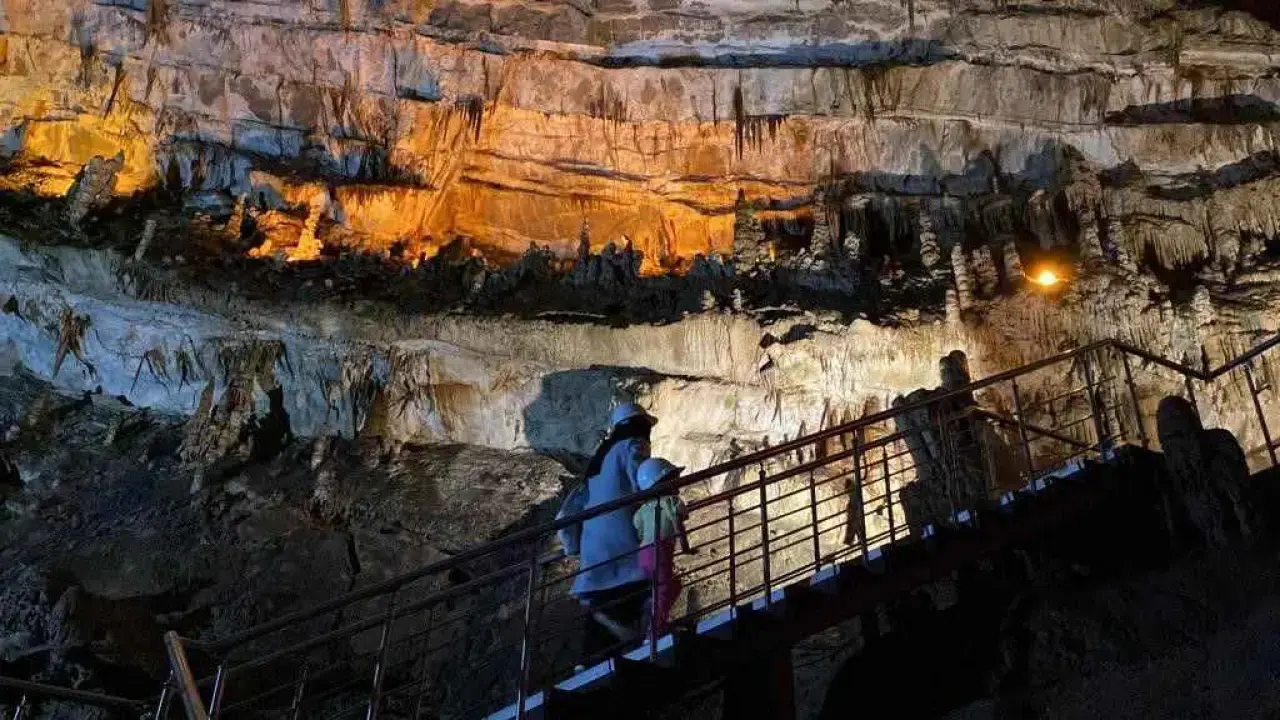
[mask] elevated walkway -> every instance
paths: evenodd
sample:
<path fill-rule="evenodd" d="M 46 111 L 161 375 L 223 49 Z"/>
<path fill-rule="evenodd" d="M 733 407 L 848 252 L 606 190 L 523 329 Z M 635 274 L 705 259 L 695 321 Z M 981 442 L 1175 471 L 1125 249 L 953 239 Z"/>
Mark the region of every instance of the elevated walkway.
<path fill-rule="evenodd" d="M 1071 462 L 979 508 L 955 514 L 948 523 L 928 528 L 927 535 L 872 549 L 865 556 L 831 566 L 742 606 L 731 608 L 660 639 L 652 649 L 646 644 L 584 670 L 526 700 L 525 718 L 643 717 L 702 688 L 738 677 L 762 677 L 736 696 L 762 717 L 787 717 L 792 713 L 790 651 L 796 643 L 841 622 L 875 611 L 877 606 L 964 569 L 998 551 L 1024 546 L 1051 535 L 1062 526 L 1100 517 L 1099 508 L 1107 508 L 1110 515 L 1129 513 L 1145 504 L 1158 506 L 1162 457 L 1138 448 L 1125 448 L 1096 462 Z M 490 720 L 517 718 L 521 710 L 512 704 L 488 716 Z"/>

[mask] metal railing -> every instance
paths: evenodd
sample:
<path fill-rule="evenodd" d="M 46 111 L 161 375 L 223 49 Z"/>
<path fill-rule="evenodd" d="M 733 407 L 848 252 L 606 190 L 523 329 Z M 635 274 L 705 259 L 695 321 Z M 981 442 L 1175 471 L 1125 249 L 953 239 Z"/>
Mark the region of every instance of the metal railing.
<path fill-rule="evenodd" d="M 1098 342 L 945 392 L 939 392 L 685 476 L 672 483 L 499 539 L 404 575 L 217 640 L 165 637 L 172 671 L 155 716 L 165 718 L 177 694 L 187 719 L 238 718 L 476 717 L 513 703 L 520 718 L 532 696 L 601 660 L 625 652 L 658 652 L 659 632 L 644 636 L 637 625 L 608 642 L 584 648 L 583 629 L 601 611 L 623 618 L 652 613 L 657 586 L 638 585 L 616 594 L 605 607 L 583 608 L 569 590 L 585 569 L 557 551 L 556 531 L 611 512 L 630 511 L 647 500 L 678 492 L 688 504 L 685 526 L 690 552 L 678 555 L 668 573 L 683 589 L 671 613 L 670 626 L 689 628 L 748 601 L 772 602 L 777 590 L 833 566 L 955 521 L 964 511 L 1077 461 L 1104 457 L 1120 443 L 1152 445 L 1152 412 L 1142 399 L 1180 392 L 1196 403 L 1195 383 L 1213 384 L 1238 370 L 1244 373 L 1270 460 L 1276 459 L 1256 378 L 1260 357 L 1280 343 L 1279 335 L 1215 370 L 1189 368 L 1117 341 Z"/>
<path fill-rule="evenodd" d="M 10 708 L 11 714 L 2 714 L 3 720 L 26 720 L 33 717 L 38 704 L 47 701 L 57 701 L 81 708 L 95 708 L 113 713 L 113 717 L 138 719 L 147 708 L 147 703 L 99 693 L 0 676 L 0 696 L 8 694 L 16 698 Z"/>

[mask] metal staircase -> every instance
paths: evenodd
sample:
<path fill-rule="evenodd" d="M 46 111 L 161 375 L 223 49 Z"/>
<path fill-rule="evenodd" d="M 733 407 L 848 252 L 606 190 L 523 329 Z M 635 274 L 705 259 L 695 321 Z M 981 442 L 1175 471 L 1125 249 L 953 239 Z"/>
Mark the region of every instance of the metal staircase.
<path fill-rule="evenodd" d="M 632 716 L 718 682 L 767 688 L 777 707 L 747 709 L 784 718 L 789 708 L 787 650 L 796 641 L 920 586 L 983 553 L 1036 533 L 1099 502 L 1108 484 L 1060 482 L 1094 467 L 1120 467 L 1152 444 L 1154 407 L 1141 400 L 1175 393 L 1194 398 L 1197 384 L 1214 387 L 1199 400 L 1251 396 L 1262 444 L 1248 449 L 1255 468 L 1275 464 L 1276 450 L 1265 415 L 1265 355 L 1280 344 L 1279 335 L 1215 370 L 1189 368 L 1113 340 L 1096 343 L 909 403 L 684 476 L 675 483 L 481 545 L 438 563 L 212 642 L 166 635 L 171 674 L 154 706 L 154 717 L 213 718 L 503 718 Z M 556 531 L 571 524 L 678 490 L 691 512 L 686 527 L 693 553 L 678 556 L 675 571 L 684 588 L 667 635 L 623 641 L 605 653 L 585 657 L 579 644 L 586 613 L 567 591 L 581 569 L 557 552 Z M 1224 383 L 1237 383 L 1239 392 L 1220 392 Z"/>

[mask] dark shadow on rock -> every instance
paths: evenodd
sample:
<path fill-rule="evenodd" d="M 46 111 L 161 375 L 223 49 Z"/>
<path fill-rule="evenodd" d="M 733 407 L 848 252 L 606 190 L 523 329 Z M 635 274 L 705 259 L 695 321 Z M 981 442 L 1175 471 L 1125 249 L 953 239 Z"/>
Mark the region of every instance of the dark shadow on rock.
<path fill-rule="evenodd" d="M 1280 173 L 1280 156 L 1272 151 L 1263 151 L 1249 156 L 1237 162 L 1228 164 L 1213 170 L 1207 170 L 1176 176 L 1164 185 L 1153 185 L 1147 189 L 1147 194 L 1152 197 L 1165 200 L 1184 201 L 1208 197 L 1218 191 L 1241 186 L 1275 177 Z"/>
<path fill-rule="evenodd" d="M 613 50 L 609 55 L 592 61 L 600 66 L 612 68 L 641 67 L 716 67 L 724 68 L 789 67 L 887 68 L 901 66 L 926 66 L 954 59 L 958 53 L 936 39 L 905 38 L 886 41 L 877 40 L 853 43 L 798 44 L 766 51 L 754 51 L 739 49 L 708 53 L 695 48 L 686 49 L 676 46 L 656 52 L 650 46 L 643 46 L 637 51 L 629 53 L 625 46 Z"/>
<path fill-rule="evenodd" d="M 607 431 L 609 413 L 619 403 L 629 399 L 625 386 L 628 382 L 644 378 L 648 373 L 631 368 L 605 367 L 597 366 L 578 370 L 555 372 L 542 377 L 540 393 L 523 411 L 525 435 L 530 447 L 537 452 L 555 458 L 576 474 L 581 472 Z"/>
<path fill-rule="evenodd" d="M 1280 120 L 1280 108 L 1276 104 L 1254 95 L 1244 94 L 1234 94 L 1219 97 L 1205 98 L 1189 98 L 1169 102 L 1129 106 L 1124 109 L 1107 113 L 1104 120 L 1106 125 L 1131 126 L 1162 124 L 1186 124 L 1190 123 L 1223 125 L 1265 123 Z"/>

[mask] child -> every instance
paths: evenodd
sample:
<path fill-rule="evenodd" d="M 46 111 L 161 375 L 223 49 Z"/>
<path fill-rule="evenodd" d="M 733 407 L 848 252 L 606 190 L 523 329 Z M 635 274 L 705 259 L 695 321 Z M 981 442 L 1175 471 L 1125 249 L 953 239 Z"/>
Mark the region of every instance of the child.
<path fill-rule="evenodd" d="M 686 508 L 676 493 L 652 499 L 642 504 L 634 514 L 633 520 L 640 542 L 640 564 L 654 586 L 650 600 L 653 619 L 650 629 L 658 636 L 664 631 L 671 609 L 681 590 L 681 582 L 674 572 L 675 543 L 677 539 L 684 540 L 683 520 L 686 514 Z M 661 483 L 674 480 L 682 470 L 664 459 L 651 458 L 642 462 L 637 472 L 637 486 L 642 493 Z"/>

